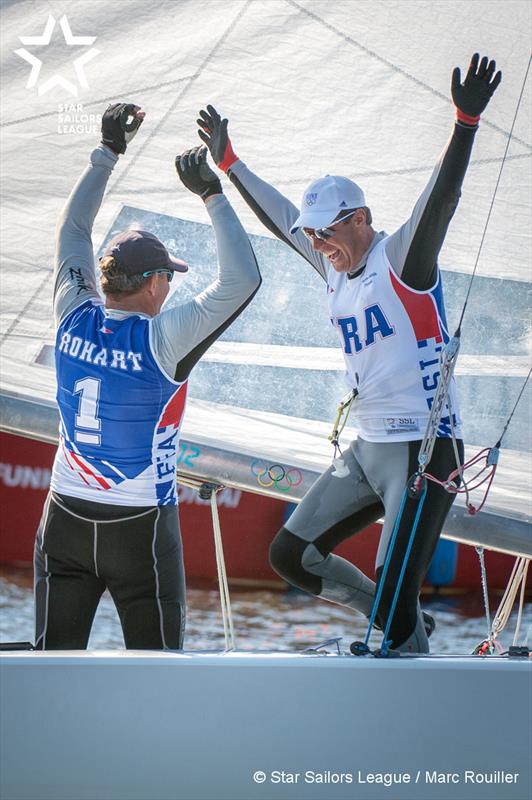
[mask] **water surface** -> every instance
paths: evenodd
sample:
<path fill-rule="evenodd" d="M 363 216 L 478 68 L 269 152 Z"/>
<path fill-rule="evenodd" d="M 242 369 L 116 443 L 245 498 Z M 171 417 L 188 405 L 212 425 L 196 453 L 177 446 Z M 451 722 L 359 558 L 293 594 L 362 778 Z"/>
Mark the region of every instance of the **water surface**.
<path fill-rule="evenodd" d="M 347 609 L 313 598 L 298 591 L 285 591 L 232 588 L 231 600 L 237 646 L 243 650 L 265 649 L 269 650 L 300 651 L 332 637 L 342 637 L 342 649 L 347 650 L 352 641 L 364 638 L 367 628 L 365 620 Z M 431 640 L 431 651 L 437 653 L 469 654 L 487 636 L 487 624 L 480 592 L 449 596 L 430 595 L 423 598 L 422 606 L 436 618 L 437 626 Z M 32 571 L 4 567 L 0 573 L 0 641 L 33 641 Z M 219 595 L 215 588 L 190 585 L 187 589 L 188 607 L 185 646 L 187 650 L 223 649 L 224 641 Z M 119 621 L 111 597 L 106 593 L 102 598 L 94 623 L 89 644 L 90 649 L 124 649 Z M 518 643 L 532 647 L 532 603 L 526 603 Z M 516 619 L 516 611 L 499 640 L 506 651 L 512 642 Z M 490 601 L 492 617 L 498 606 L 501 597 L 493 595 Z M 372 642 L 376 648 L 380 642 L 376 634 Z"/>

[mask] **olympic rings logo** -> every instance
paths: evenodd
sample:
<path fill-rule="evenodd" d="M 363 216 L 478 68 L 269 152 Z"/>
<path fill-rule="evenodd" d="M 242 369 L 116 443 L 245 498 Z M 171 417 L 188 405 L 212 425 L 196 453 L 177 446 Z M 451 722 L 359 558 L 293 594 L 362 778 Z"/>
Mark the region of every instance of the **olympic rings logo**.
<path fill-rule="evenodd" d="M 256 459 L 251 464 L 250 468 L 252 473 L 256 478 L 259 485 L 264 488 L 269 488 L 275 485 L 275 489 L 282 492 L 288 492 L 292 489 L 300 485 L 303 479 L 301 472 L 296 468 L 287 468 L 280 464 L 269 464 L 261 460 Z"/>

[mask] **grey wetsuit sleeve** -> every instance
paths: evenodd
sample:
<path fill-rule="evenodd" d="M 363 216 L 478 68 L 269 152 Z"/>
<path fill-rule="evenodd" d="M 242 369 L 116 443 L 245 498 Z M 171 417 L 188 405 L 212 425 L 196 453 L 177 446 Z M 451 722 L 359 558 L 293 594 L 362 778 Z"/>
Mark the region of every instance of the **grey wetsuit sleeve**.
<path fill-rule="evenodd" d="M 394 270 L 407 285 L 417 290 L 426 290 L 435 284 L 437 277 L 437 260 L 449 225 L 460 199 L 462 182 L 468 165 L 477 128 L 456 123 L 452 134 L 435 168 L 427 185 L 416 204 L 410 217 L 398 230 L 387 239 L 385 246 L 387 256 Z"/>
<path fill-rule="evenodd" d="M 299 215 L 299 211 L 294 204 L 273 187 L 255 175 L 241 160 L 237 160 L 229 170 L 229 177 L 243 198 L 263 224 L 278 238 L 292 248 L 310 263 L 313 268 L 326 280 L 326 261 L 320 253 L 313 250 L 311 243 L 300 230 L 290 235 L 290 229 Z"/>
<path fill-rule="evenodd" d="M 90 298 L 99 299 L 97 288 L 92 239 L 92 226 L 100 207 L 108 180 L 119 157 L 109 149 L 102 145 L 91 153 L 90 162 L 74 187 L 60 216 L 56 232 L 56 245 L 54 269 L 54 311 L 56 326 L 76 307 Z"/>
<path fill-rule="evenodd" d="M 209 347 L 243 311 L 260 287 L 261 277 L 256 259 L 247 235 L 238 218 L 225 196 L 220 195 L 207 203 L 206 207 L 211 218 L 216 238 L 218 261 L 218 277 L 205 290 L 190 301 L 161 313 L 150 321 L 151 346 L 159 364 L 169 376 L 178 381 L 185 380 L 193 367 Z"/>

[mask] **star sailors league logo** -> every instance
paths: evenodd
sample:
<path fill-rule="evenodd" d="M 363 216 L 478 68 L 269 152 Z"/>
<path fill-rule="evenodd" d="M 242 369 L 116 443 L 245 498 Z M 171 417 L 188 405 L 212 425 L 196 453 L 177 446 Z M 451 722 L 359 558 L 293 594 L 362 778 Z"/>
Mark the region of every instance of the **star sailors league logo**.
<path fill-rule="evenodd" d="M 44 81 L 40 80 L 43 61 L 23 47 L 14 51 L 19 56 L 31 65 L 31 71 L 26 86 L 27 90 L 37 86 L 37 92 L 40 97 L 57 86 L 62 88 L 74 96 L 78 95 L 79 87 L 90 88 L 83 67 L 101 52 L 92 46 L 96 39 L 96 36 L 73 36 L 66 14 L 59 21 L 59 25 L 65 44 L 69 47 L 90 46 L 89 50 L 73 60 L 72 64 L 77 80 L 77 84 L 57 72 Z M 22 44 L 28 46 L 46 46 L 50 45 L 52 37 L 57 25 L 56 19 L 49 14 L 43 33 L 39 35 L 18 37 Z"/>

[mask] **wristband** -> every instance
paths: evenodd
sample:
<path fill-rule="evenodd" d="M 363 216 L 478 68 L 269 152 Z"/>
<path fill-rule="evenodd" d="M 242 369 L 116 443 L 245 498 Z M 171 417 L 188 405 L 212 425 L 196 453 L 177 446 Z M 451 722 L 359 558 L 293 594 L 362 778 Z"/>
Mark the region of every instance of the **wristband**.
<path fill-rule="evenodd" d="M 457 121 L 465 123 L 465 124 L 473 126 L 478 124 L 480 119 L 480 115 L 476 116 L 472 116 L 468 115 L 463 112 L 458 108 L 456 108 L 456 117 Z"/>
<path fill-rule="evenodd" d="M 219 169 L 227 173 L 228 169 L 239 159 L 234 152 L 232 146 L 230 139 L 228 139 L 224 154 L 223 160 L 218 164 Z"/>
<path fill-rule="evenodd" d="M 210 197 L 217 194 L 223 194 L 223 191 L 220 180 L 216 180 L 209 183 L 200 195 L 204 202 Z"/>

